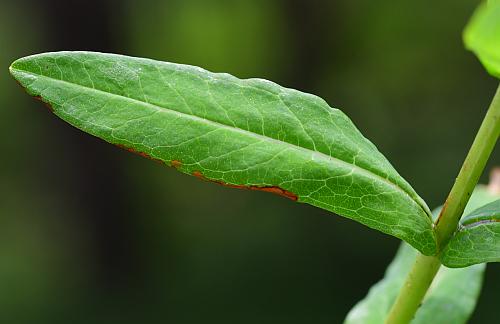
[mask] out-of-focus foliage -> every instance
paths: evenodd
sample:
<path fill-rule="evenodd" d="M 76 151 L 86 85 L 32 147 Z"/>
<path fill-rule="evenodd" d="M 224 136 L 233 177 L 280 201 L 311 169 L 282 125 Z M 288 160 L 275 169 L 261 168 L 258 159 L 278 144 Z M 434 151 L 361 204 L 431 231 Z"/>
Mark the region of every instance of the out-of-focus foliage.
<path fill-rule="evenodd" d="M 500 79 L 500 2 L 489 1 L 478 8 L 466 29 L 464 35 L 464 40 L 467 47 L 476 54 L 489 73 Z"/>
<path fill-rule="evenodd" d="M 129 23 L 126 27 L 133 46 L 130 54 L 162 60 L 201 66 L 215 72 L 227 72 L 242 77 L 262 77 L 268 79 L 274 79 L 290 68 L 292 51 L 286 18 L 286 8 L 278 1 L 257 0 L 253 1 L 237 1 L 219 0 L 215 1 L 193 0 L 171 0 L 169 1 L 149 1 L 148 5 L 139 2 L 131 1 L 128 5 L 130 16 L 126 17 Z M 145 35 L 161 35 L 161 37 L 145 37 Z"/>
<path fill-rule="evenodd" d="M 446 324 L 453 324 L 466 323 L 475 308 L 483 282 L 483 275 L 486 268 L 485 263 L 461 269 L 453 269 L 441 267 L 431 287 L 425 297 L 411 324 L 441 323 Z M 376 324 L 384 322 L 414 262 L 418 251 L 403 243 L 400 247 L 394 259 L 388 267 L 383 279 L 370 288 L 367 296 L 357 304 L 348 314 L 344 324 Z M 489 191 L 485 186 L 480 185 L 474 191 L 466 207 L 466 212 L 489 203 L 500 196 Z M 441 211 L 441 206 L 433 212 L 435 219 Z"/>
<path fill-rule="evenodd" d="M 453 269 L 442 267 L 436 277 L 435 282 L 411 323 L 416 324 L 438 323 L 445 324 L 465 324 L 473 311 L 480 293 L 486 264 L 480 264 L 462 269 Z M 345 324 L 378 324 L 384 322 L 405 280 L 405 277 L 413 265 L 417 251 L 407 244 L 403 242 L 395 258 L 388 268 L 384 278 L 371 288 L 367 297 L 353 308 L 346 319 Z M 448 311 L 442 311 L 443 307 Z"/>
<path fill-rule="evenodd" d="M 2 140 L 2 152 L 0 162 L 0 306 L 0 323 L 33 323 L 39 320 L 40 315 L 48 314 L 55 315 L 51 311 L 57 305 L 63 308 L 70 305 L 72 301 L 68 296 L 78 298 L 79 292 L 73 293 L 73 289 L 82 280 L 78 264 L 86 262 L 85 252 L 77 245 L 79 232 L 73 232 L 73 225 L 65 215 L 71 211 L 68 205 L 68 197 L 61 197 L 57 195 L 62 189 L 47 189 L 52 173 L 47 158 L 46 141 L 51 141 L 47 126 L 39 123 L 36 105 L 22 102 L 23 95 L 14 89 L 18 88 L 5 73 L 8 62 L 18 55 L 25 55 L 37 49 L 43 49 L 43 31 L 25 24 L 19 24 L 20 21 L 28 21 L 35 26 L 42 24 L 41 20 L 24 2 L 0 2 L 0 63 L 4 72 L 0 74 L 0 133 Z"/>

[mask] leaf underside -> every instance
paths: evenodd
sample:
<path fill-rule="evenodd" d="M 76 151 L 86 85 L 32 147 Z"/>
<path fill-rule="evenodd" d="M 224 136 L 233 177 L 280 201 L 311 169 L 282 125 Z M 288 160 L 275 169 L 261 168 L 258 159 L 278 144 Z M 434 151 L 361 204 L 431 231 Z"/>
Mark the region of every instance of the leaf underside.
<path fill-rule="evenodd" d="M 438 323 L 443 324 L 455 324 L 466 323 L 474 309 L 482 286 L 483 276 L 486 264 L 479 264 L 467 268 L 455 269 L 441 267 L 422 304 L 411 323 L 416 324 Z M 403 243 L 386 272 L 384 278 L 373 286 L 369 291 L 367 296 L 352 308 L 346 317 L 345 324 L 379 324 L 384 322 L 414 262 L 417 252 L 408 245 Z M 472 195 L 466 208 L 467 213 L 498 198 L 498 196 L 493 195 L 483 186 L 478 186 Z M 439 214 L 441 207 L 434 212 L 435 217 Z"/>
<path fill-rule="evenodd" d="M 487 4 L 483 3 L 476 11 L 471 19 L 464 32 L 464 43 L 467 48 L 475 53 L 488 72 L 495 77 L 500 78 L 500 1 L 497 0 L 493 1 L 489 0 Z"/>
<path fill-rule="evenodd" d="M 472 212 L 461 221 L 461 225 L 459 230 L 450 241 L 445 248 L 440 256 L 442 262 L 445 266 L 452 267 L 466 267 L 475 264 L 487 262 L 500 262 L 500 199 L 499 199 Z"/>
<path fill-rule="evenodd" d="M 197 67 L 118 55 L 87 52 L 58 52 L 35 55 L 17 60 L 10 68 L 11 73 L 27 91 L 50 105 L 56 115 L 78 128 L 100 138 L 174 167 L 182 172 L 234 187 L 269 191 L 328 210 L 404 240 L 426 255 L 436 254 L 436 247 L 429 208 L 370 141 L 363 137 L 347 116 L 318 97 L 283 87 L 262 79 L 241 80 L 228 74 L 212 73 Z"/>

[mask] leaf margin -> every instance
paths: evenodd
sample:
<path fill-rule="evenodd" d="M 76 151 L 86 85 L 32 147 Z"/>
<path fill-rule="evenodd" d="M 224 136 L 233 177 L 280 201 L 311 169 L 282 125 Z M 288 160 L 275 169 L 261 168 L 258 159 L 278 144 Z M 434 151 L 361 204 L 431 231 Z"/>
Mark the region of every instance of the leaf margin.
<path fill-rule="evenodd" d="M 135 59 L 143 62 L 166 63 L 148 59 L 127 57 L 122 55 L 87 52 L 53 52 L 49 53 L 38 54 L 19 59 L 12 64 L 10 68 L 11 73 L 14 77 L 31 95 L 36 96 L 42 95 L 41 99 L 50 105 L 55 104 L 43 97 L 43 93 L 38 93 L 32 89 L 26 84 L 28 79 L 37 78 L 47 78 L 61 82 L 68 83 L 68 81 L 60 80 L 53 76 L 47 76 L 43 74 L 41 66 L 39 75 L 21 67 L 23 64 L 33 58 L 48 57 L 52 55 L 79 54 L 92 54 L 108 56 L 124 59 Z M 401 237 L 401 234 L 394 234 L 394 229 L 387 230 L 381 229 L 348 215 L 337 212 L 336 213 L 388 234 L 398 237 L 411 243 L 425 254 L 432 255 L 436 253 L 435 238 L 432 228 L 432 223 L 429 216 L 430 212 L 426 204 L 403 178 L 394 170 L 394 171 L 408 187 L 404 188 L 395 183 L 390 182 L 409 196 L 422 210 L 423 214 L 427 215 L 426 222 L 427 222 L 430 240 L 423 245 L 418 246 L 421 242 L 409 241 L 407 237 Z M 225 73 L 212 73 L 200 68 L 179 64 L 167 63 L 168 64 L 183 68 L 187 68 L 198 72 L 207 73 L 211 75 L 229 79 L 232 81 L 237 80 L 244 82 L 262 83 L 265 86 L 277 87 L 319 100 L 324 102 L 321 98 L 295 90 L 284 88 L 267 80 L 255 79 L 242 80 Z M 76 122 L 69 121 L 56 108 L 52 111 L 60 117 L 65 120 L 88 133 L 110 142 L 110 141 L 103 137 L 92 133 L 82 127 Z M 197 176 L 196 171 L 190 170 L 185 170 L 183 166 L 177 166 L 176 160 L 167 161 L 163 159 L 164 164 L 174 166 L 182 172 Z M 124 146 L 126 149 L 133 150 L 142 155 L 147 155 L 154 159 L 158 159 L 159 157 L 127 145 L 127 143 L 112 143 Z M 214 182 L 221 183 L 220 179 L 214 178 L 209 175 L 199 173 L 200 177 Z M 314 204 L 309 201 L 304 201 L 323 209 L 332 210 L 318 203 Z M 241 184 L 228 182 L 228 185 L 234 187 L 241 187 Z M 360 132 L 361 137 L 376 149 L 370 141 L 363 137 Z M 287 196 L 286 187 L 282 192 Z M 276 193 L 277 190 L 269 189 Z M 250 188 L 258 186 L 251 185 Z M 61 77 L 63 72 L 61 70 Z M 384 156 L 379 152 L 382 157 Z"/>

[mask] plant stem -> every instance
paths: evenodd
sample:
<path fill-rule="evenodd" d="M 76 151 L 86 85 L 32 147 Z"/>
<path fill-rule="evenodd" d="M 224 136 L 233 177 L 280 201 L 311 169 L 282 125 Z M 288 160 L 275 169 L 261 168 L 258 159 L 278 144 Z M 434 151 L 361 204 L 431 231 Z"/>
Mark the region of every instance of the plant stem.
<path fill-rule="evenodd" d="M 447 198 L 443 208 L 435 224 L 435 230 L 438 249 L 438 253 L 446 244 L 453 235 L 457 227 L 465 207 L 493 149 L 500 134 L 500 86 L 499 86 L 478 132 L 453 186 Z M 440 267 L 441 263 L 437 256 L 425 256 L 419 253 L 391 310 L 386 321 L 387 324 L 405 324 L 410 322 L 422 301 Z"/>
<path fill-rule="evenodd" d="M 444 247 L 455 231 L 464 209 L 482 173 L 490 155 L 495 145 L 500 133 L 500 86 L 499 86 L 486 115 L 469 152 L 464 162 L 457 178 L 447 198 L 444 206 L 435 224 L 435 231 L 439 248 Z"/>
<path fill-rule="evenodd" d="M 439 259 L 434 256 L 426 256 L 420 253 L 418 253 L 413 266 L 407 277 L 403 286 L 400 291 L 399 295 L 388 316 L 386 323 L 409 323 L 413 317 L 421 303 L 427 291 L 439 269 L 441 264 Z"/>

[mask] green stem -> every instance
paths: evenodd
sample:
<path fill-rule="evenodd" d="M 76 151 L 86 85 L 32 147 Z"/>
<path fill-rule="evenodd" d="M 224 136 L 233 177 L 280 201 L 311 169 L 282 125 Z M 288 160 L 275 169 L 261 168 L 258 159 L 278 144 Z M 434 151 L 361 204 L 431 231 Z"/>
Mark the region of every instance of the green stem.
<path fill-rule="evenodd" d="M 499 86 L 478 132 L 453 186 L 447 198 L 443 208 L 435 224 L 435 230 L 438 248 L 442 249 L 453 235 L 457 227 L 465 207 L 493 149 L 500 134 L 500 86 Z M 405 324 L 410 322 L 416 312 L 441 265 L 437 256 L 425 256 L 419 253 L 391 310 L 386 321 L 387 324 Z"/>
<path fill-rule="evenodd" d="M 407 276 L 404 284 L 400 291 L 399 295 L 388 316 L 386 323 L 409 323 L 415 314 L 440 267 L 441 264 L 439 259 L 434 256 L 426 256 L 419 253 L 416 258 L 413 267 Z"/>
<path fill-rule="evenodd" d="M 469 152 L 464 162 L 457 178 L 447 198 L 444 206 L 435 225 L 435 230 L 439 246 L 444 247 L 455 231 L 464 209 L 482 173 L 490 155 L 495 145 L 500 133 L 500 86 L 499 86 L 486 115 Z"/>

